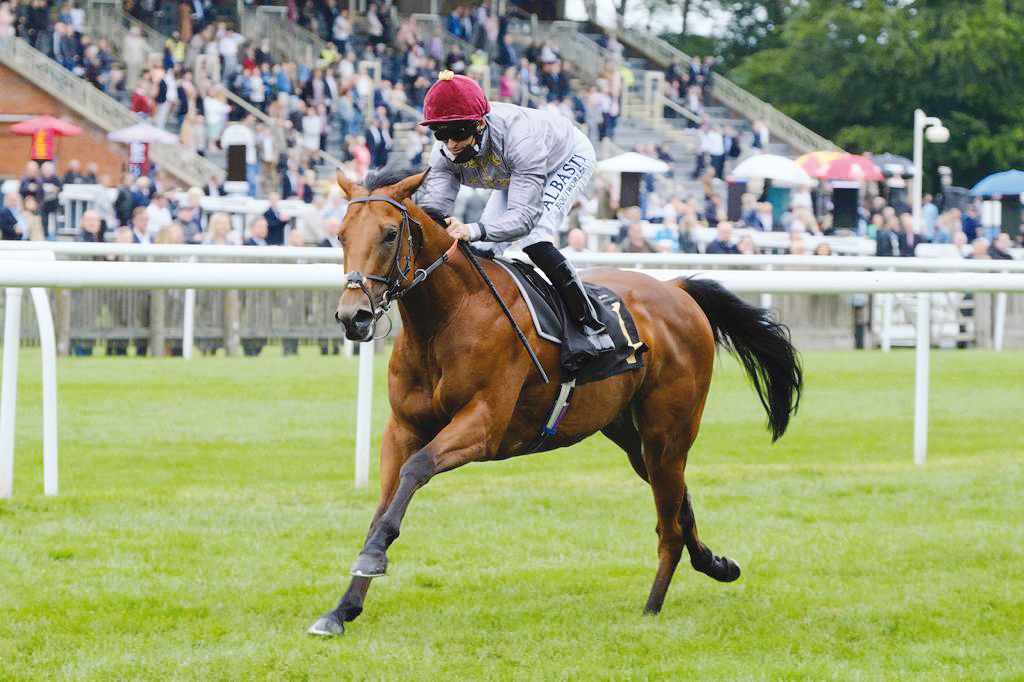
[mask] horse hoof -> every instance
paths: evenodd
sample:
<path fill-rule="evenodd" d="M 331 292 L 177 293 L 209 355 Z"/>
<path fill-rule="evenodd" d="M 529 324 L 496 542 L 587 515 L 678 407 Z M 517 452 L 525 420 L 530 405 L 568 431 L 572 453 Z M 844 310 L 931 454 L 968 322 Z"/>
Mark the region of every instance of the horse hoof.
<path fill-rule="evenodd" d="M 311 635 L 322 637 L 332 637 L 344 634 L 345 627 L 332 613 L 319 618 L 313 625 L 308 628 L 307 633 Z"/>
<path fill-rule="evenodd" d="M 387 557 L 384 553 L 378 554 L 372 554 L 360 553 L 352 567 L 350 572 L 352 576 L 373 578 L 385 576 L 388 562 Z"/>
<path fill-rule="evenodd" d="M 722 557 L 723 565 L 721 569 L 715 577 L 715 578 L 721 582 L 732 582 L 737 580 L 741 574 L 741 568 L 737 562 L 727 557 Z"/>

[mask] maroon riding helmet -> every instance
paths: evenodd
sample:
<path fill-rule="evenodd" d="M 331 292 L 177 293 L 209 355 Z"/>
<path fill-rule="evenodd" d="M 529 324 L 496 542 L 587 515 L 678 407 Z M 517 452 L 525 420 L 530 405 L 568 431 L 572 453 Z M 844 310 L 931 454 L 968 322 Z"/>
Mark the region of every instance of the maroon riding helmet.
<path fill-rule="evenodd" d="M 481 120 L 490 110 L 490 105 L 482 89 L 472 78 L 455 74 L 451 71 L 445 70 L 439 74 L 439 79 L 431 87 L 424 98 L 424 120 L 419 124 L 433 128 L 440 124 Z"/>
<path fill-rule="evenodd" d="M 484 133 L 478 129 L 479 123 L 490 110 L 490 105 L 483 91 L 473 79 L 446 70 L 439 73 L 439 78 L 426 94 L 424 101 L 424 119 L 421 124 L 429 127 L 437 140 L 446 143 L 450 140 L 462 141 L 470 137 L 474 140 L 457 153 L 453 153 L 446 144 L 441 145 L 441 152 L 450 160 L 456 163 L 465 163 L 479 154 Z"/>

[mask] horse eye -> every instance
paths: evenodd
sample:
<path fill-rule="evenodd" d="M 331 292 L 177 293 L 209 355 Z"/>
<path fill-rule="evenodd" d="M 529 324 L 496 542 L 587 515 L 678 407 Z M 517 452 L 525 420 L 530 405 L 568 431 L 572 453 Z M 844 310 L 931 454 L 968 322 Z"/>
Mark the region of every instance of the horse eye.
<path fill-rule="evenodd" d="M 398 236 L 398 231 L 395 229 L 390 229 L 385 232 L 383 239 L 385 243 L 393 242 Z"/>

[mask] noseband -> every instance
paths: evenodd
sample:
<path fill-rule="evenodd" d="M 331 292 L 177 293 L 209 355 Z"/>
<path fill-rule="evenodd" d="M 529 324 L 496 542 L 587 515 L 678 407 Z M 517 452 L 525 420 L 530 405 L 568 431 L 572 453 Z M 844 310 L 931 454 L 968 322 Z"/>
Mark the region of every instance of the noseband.
<path fill-rule="evenodd" d="M 399 210 L 403 216 L 397 239 L 391 267 L 386 276 L 349 272 L 346 278 L 346 288 L 359 289 L 364 293 L 372 310 L 374 323 L 387 312 L 392 302 L 401 298 L 421 283 L 438 267 L 444 264 L 456 250 L 458 246 L 458 240 L 440 257 L 425 268 L 415 270 L 412 281 L 407 287 L 402 284 L 408 277 L 413 266 L 414 236 L 409 223 L 413 222 L 405 206 L 389 197 L 380 195 L 369 195 L 350 200 L 349 204 L 377 201 L 387 202 Z M 387 287 L 381 298 L 380 303 L 375 306 L 370 292 L 366 286 L 366 280 L 382 283 Z M 408 241 L 408 248 L 405 258 L 401 258 L 403 234 Z"/>

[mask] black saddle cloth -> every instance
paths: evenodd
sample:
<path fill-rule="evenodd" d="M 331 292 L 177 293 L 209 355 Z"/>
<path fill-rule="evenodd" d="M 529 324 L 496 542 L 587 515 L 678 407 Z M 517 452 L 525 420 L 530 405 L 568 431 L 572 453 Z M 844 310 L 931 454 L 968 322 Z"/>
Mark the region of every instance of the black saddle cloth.
<path fill-rule="evenodd" d="M 585 282 L 584 287 L 598 314 L 615 344 L 614 350 L 602 353 L 578 367 L 574 366 L 580 351 L 591 349 L 590 342 L 575 323 L 569 321 L 561 298 L 550 283 L 528 262 L 495 258 L 496 262 L 512 275 L 528 305 L 538 335 L 561 346 L 562 381 L 576 380 L 577 386 L 644 367 L 642 355 L 648 347 L 640 341 L 633 318 L 619 296 L 605 287 Z"/>

